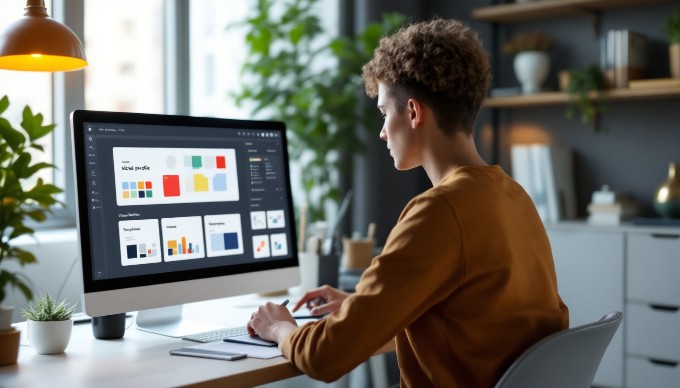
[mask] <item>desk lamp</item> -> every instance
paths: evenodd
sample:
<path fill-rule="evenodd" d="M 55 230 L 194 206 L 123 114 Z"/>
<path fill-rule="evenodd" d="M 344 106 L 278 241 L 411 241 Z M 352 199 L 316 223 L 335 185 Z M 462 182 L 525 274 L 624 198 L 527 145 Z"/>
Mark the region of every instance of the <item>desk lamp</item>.
<path fill-rule="evenodd" d="M 27 0 L 24 16 L 11 24 L 0 33 L 0 69 L 28 71 L 43 71 L 54 72 L 78 70 L 87 66 L 83 45 L 74 32 L 66 26 L 48 17 L 44 0 Z"/>

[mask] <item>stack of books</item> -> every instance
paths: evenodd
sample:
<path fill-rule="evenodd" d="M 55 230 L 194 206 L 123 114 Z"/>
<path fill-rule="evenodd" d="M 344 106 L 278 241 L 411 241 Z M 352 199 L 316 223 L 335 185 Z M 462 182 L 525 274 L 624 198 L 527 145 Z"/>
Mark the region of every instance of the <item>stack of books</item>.
<path fill-rule="evenodd" d="M 643 78 L 648 65 L 647 56 L 648 48 L 648 44 L 646 36 L 636 32 L 628 30 L 609 30 L 602 41 L 601 60 L 605 78 L 609 86 L 615 88 L 627 88 L 629 85 L 629 81 Z"/>
<path fill-rule="evenodd" d="M 588 212 L 588 223 L 600 225 L 618 225 L 625 221 L 633 218 L 638 212 L 638 206 L 630 200 L 622 196 L 618 196 L 605 185 L 602 190 L 594 192 L 590 203 L 587 208 Z"/>
<path fill-rule="evenodd" d="M 511 147 L 512 167 L 512 176 L 525 190 L 532 199 L 543 222 L 553 222 L 576 217 L 576 203 L 573 172 L 573 155 L 569 149 L 543 144 L 516 144 Z"/>

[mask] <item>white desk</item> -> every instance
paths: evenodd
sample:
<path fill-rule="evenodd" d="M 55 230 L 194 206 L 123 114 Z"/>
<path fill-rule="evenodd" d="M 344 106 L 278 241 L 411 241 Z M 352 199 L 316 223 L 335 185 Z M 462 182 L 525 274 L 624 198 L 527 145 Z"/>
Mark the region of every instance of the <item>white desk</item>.
<path fill-rule="evenodd" d="M 19 324 L 22 336 L 17 364 L 0 368 L 0 387 L 151 387 L 188 385 L 225 386 L 234 387 L 259 385 L 292 377 L 302 373 L 282 357 L 267 360 L 255 359 L 244 359 L 236 361 L 226 361 L 169 355 L 169 350 L 197 343 L 148 333 L 137 329 L 128 317 L 129 327 L 121 340 L 98 340 L 93 337 L 90 323 L 74 325 L 72 336 L 65 353 L 60 355 L 38 355 L 29 344 L 24 324 Z M 209 322 L 234 326 L 244 325 L 252 312 L 264 299 L 251 295 L 186 305 L 184 311 L 187 316 Z M 275 297 L 267 300 L 278 301 L 286 297 Z"/>

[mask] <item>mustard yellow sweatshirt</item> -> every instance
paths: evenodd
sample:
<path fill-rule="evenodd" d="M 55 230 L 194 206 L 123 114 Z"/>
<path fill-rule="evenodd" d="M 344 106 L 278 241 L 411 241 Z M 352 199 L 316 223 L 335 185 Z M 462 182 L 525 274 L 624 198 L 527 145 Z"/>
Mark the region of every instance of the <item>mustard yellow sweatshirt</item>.
<path fill-rule="evenodd" d="M 284 355 L 299 369 L 313 378 L 326 381 L 335 380 L 369 358 L 382 345 L 395 339 L 402 387 L 491 387 L 522 351 L 541 338 L 568 327 L 568 309 L 559 296 L 551 249 L 544 227 L 531 200 L 524 190 L 498 166 L 483 167 L 461 167 L 450 174 L 436 186 L 410 201 L 391 232 L 381 255 L 375 257 L 356 287 L 356 292 L 346 299 L 339 310 L 322 320 L 299 327 L 288 336 L 282 346 Z"/>

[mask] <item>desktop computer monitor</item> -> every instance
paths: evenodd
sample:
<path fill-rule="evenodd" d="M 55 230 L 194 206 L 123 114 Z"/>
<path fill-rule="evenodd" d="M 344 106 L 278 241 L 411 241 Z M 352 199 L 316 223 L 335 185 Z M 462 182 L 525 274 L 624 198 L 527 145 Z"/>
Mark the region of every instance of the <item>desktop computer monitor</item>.
<path fill-rule="evenodd" d="M 285 125 L 280 122 L 241 120 L 165 115 L 77 110 L 72 113 L 71 120 L 77 203 L 79 240 L 83 279 L 83 310 L 91 317 L 138 311 L 137 324 L 142 329 L 179 337 L 216 328 L 183 318 L 181 304 L 243 294 L 279 290 L 299 284 L 300 280 L 289 172 Z"/>

